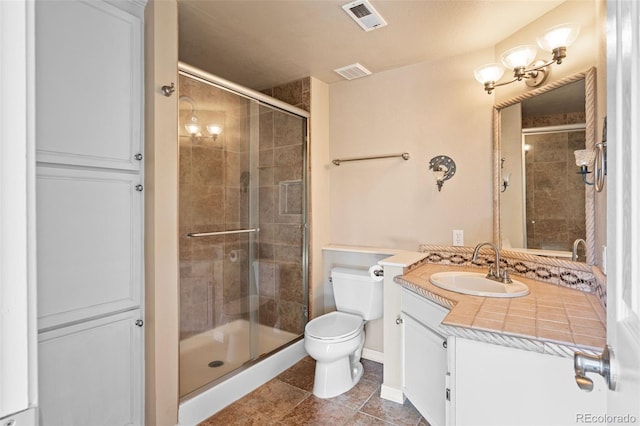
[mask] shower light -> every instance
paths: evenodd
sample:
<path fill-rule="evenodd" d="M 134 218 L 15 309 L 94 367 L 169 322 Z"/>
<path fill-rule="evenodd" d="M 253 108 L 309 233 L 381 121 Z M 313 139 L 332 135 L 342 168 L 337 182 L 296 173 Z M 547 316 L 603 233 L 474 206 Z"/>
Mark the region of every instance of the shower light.
<path fill-rule="evenodd" d="M 218 136 L 222 131 L 222 127 L 217 124 L 211 123 L 206 126 L 208 132 L 212 137 L 214 141 L 216 140 Z"/>
<path fill-rule="evenodd" d="M 201 129 L 198 123 L 198 120 L 194 113 L 193 115 L 190 116 L 189 120 L 190 121 L 185 124 L 185 128 L 188 133 L 192 136 L 196 136 L 200 133 Z"/>

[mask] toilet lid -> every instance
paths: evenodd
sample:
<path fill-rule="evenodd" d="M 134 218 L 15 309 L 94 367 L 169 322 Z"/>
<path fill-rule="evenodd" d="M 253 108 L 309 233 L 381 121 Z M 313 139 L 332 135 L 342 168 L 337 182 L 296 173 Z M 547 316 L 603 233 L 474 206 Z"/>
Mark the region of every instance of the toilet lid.
<path fill-rule="evenodd" d="M 306 334 L 317 339 L 325 339 L 329 340 L 340 339 L 348 337 L 361 331 L 364 321 L 360 316 L 343 312 L 334 311 L 314 319 L 307 324 L 305 328 Z"/>

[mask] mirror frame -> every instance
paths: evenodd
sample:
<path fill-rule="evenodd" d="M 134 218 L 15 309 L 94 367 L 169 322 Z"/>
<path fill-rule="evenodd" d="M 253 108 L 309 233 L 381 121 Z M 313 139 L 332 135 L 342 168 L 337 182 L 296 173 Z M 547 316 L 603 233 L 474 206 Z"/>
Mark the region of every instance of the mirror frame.
<path fill-rule="evenodd" d="M 545 93 L 570 83 L 583 79 L 585 80 L 585 118 L 586 122 L 585 137 L 585 149 L 595 149 L 596 131 L 596 70 L 594 66 L 587 70 L 553 82 L 545 86 L 525 93 L 494 105 L 493 110 L 493 239 L 495 244 L 501 248 L 500 201 L 500 192 L 501 184 L 500 180 L 501 116 L 502 109 L 538 95 Z M 595 265 L 595 196 L 593 186 L 585 186 L 585 204 L 586 246 L 586 262 L 590 265 Z"/>

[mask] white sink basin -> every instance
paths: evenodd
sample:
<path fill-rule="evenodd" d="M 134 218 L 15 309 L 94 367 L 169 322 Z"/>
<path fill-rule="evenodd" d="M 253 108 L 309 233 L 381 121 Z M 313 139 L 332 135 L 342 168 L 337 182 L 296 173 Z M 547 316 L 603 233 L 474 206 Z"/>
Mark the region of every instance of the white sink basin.
<path fill-rule="evenodd" d="M 514 279 L 512 283 L 506 284 L 486 278 L 486 273 L 460 272 L 439 272 L 431 275 L 430 282 L 436 286 L 443 289 L 459 293 L 485 297 L 508 298 L 520 297 L 529 294 L 529 290 L 528 286 L 521 282 Z"/>

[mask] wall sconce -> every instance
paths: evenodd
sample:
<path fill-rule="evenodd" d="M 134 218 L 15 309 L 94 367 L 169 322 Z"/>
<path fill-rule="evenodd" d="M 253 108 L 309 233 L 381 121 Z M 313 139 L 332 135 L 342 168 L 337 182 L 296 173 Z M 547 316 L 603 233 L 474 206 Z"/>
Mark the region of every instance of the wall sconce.
<path fill-rule="evenodd" d="M 429 165 L 429 169 L 433 171 L 437 186 L 440 193 L 445 180 L 452 178 L 456 171 L 456 166 L 454 161 L 450 157 L 442 155 L 431 158 Z"/>
<path fill-rule="evenodd" d="M 496 83 L 503 75 L 505 70 L 502 65 L 495 63 L 484 65 L 475 70 L 475 79 L 484 85 L 484 89 L 490 95 L 495 87 L 506 85 L 524 79 L 526 84 L 531 87 L 541 86 L 549 78 L 551 64 L 561 64 L 566 55 L 567 47 L 571 45 L 577 37 L 579 32 L 579 27 L 574 24 L 568 23 L 553 27 L 547 30 L 543 36 L 537 38 L 538 45 L 541 49 L 552 53 L 552 59 L 546 61 L 537 61 L 533 63 L 537 53 L 537 48 L 533 45 L 524 45 L 515 47 L 504 52 L 501 56 L 502 64 L 507 68 L 513 70 L 513 79 L 502 83 Z M 531 68 L 527 68 L 532 64 Z"/>
<path fill-rule="evenodd" d="M 588 185 L 593 185 L 593 182 L 587 181 L 587 174 L 592 173 L 587 169 L 594 161 L 596 155 L 595 150 L 583 149 L 574 151 L 576 165 L 581 168 L 579 172 L 582 176 L 583 182 Z"/>
<path fill-rule="evenodd" d="M 607 173 L 606 151 L 607 145 L 606 135 L 607 129 L 607 122 L 605 116 L 604 123 L 602 141 L 596 144 L 594 150 L 586 150 L 588 149 L 574 151 L 577 166 L 581 168 L 579 173 L 583 176 L 583 182 L 588 185 L 595 185 L 596 192 L 601 192 L 604 186 L 605 181 L 605 177 Z M 594 182 L 588 182 L 585 175 L 589 174 L 588 167 L 593 163 L 594 165 Z"/>
<path fill-rule="evenodd" d="M 197 114 L 197 110 L 195 102 L 192 98 L 182 95 L 178 100 L 186 102 L 191 105 L 191 113 L 184 126 L 186 131 L 191 137 L 192 141 L 199 143 L 202 137 L 201 127 L 198 122 Z M 223 129 L 221 125 L 214 123 L 210 123 L 205 126 L 207 130 L 214 142 L 221 133 Z"/>

